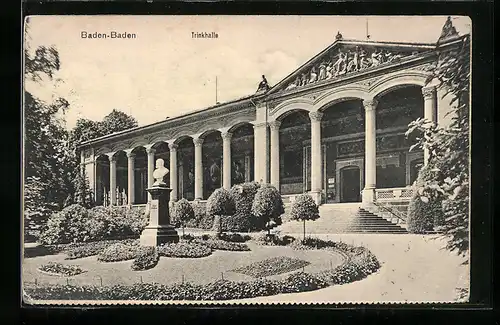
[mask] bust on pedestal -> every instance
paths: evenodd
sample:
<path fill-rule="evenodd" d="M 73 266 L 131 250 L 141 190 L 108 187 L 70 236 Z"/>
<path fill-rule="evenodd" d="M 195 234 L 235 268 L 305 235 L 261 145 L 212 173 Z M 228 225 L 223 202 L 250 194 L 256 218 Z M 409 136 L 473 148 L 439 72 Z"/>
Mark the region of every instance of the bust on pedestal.
<path fill-rule="evenodd" d="M 151 200 L 149 204 L 149 214 L 150 218 L 148 226 L 144 229 L 140 237 L 140 244 L 143 246 L 157 246 L 163 243 L 179 241 L 179 237 L 174 227 L 170 224 L 169 207 L 169 201 L 171 189 L 167 185 L 162 179 L 170 172 L 164 165 L 164 160 L 159 158 L 156 162 L 156 168 L 153 173 L 153 177 L 155 180 L 151 188 L 146 189 L 151 195 Z"/>

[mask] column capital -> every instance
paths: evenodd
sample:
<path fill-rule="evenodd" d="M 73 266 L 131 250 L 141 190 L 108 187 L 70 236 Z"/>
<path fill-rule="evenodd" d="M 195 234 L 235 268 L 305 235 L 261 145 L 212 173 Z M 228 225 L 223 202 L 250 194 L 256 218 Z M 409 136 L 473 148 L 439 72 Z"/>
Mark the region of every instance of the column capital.
<path fill-rule="evenodd" d="M 267 127 L 267 124 L 269 123 L 265 122 L 258 122 L 260 123 L 255 123 L 253 124 L 253 128 L 256 129 L 264 127 Z"/>
<path fill-rule="evenodd" d="M 193 143 L 195 147 L 198 147 L 202 146 L 204 139 L 200 137 L 193 137 L 192 140 L 193 138 Z"/>
<path fill-rule="evenodd" d="M 128 158 L 135 157 L 135 153 L 133 153 L 133 149 L 127 149 L 123 151 L 127 154 L 126 155 Z"/>
<path fill-rule="evenodd" d="M 151 146 L 153 145 L 147 145 L 149 146 L 145 146 L 146 153 L 149 155 L 150 154 L 154 154 L 156 150 L 154 150 L 156 149 Z"/>
<path fill-rule="evenodd" d="M 436 91 L 437 91 L 435 86 L 424 86 L 426 87 L 422 87 L 422 94 L 425 100 L 426 99 L 431 99 L 435 97 L 436 95 Z"/>
<path fill-rule="evenodd" d="M 230 141 L 232 137 L 232 132 L 227 131 L 223 131 L 222 133 L 221 131 L 221 136 L 223 140 Z"/>
<path fill-rule="evenodd" d="M 176 151 L 178 148 L 178 144 L 174 142 L 168 142 L 168 146 L 170 151 Z"/>
<path fill-rule="evenodd" d="M 110 162 L 115 162 L 116 160 L 116 155 L 115 157 L 116 152 L 112 152 L 110 153 L 106 153 L 106 155 L 107 155 Z"/>
<path fill-rule="evenodd" d="M 363 105 L 366 111 L 368 111 L 375 110 L 377 105 L 378 105 L 378 100 L 374 99 L 366 99 L 368 100 L 363 100 Z"/>
<path fill-rule="evenodd" d="M 269 124 L 271 131 L 275 130 L 279 130 L 281 123 L 281 121 L 275 120 L 276 121 L 269 122 Z"/>
<path fill-rule="evenodd" d="M 316 111 L 312 111 L 308 113 L 311 120 L 311 122 L 320 122 L 324 114 L 322 112 Z"/>

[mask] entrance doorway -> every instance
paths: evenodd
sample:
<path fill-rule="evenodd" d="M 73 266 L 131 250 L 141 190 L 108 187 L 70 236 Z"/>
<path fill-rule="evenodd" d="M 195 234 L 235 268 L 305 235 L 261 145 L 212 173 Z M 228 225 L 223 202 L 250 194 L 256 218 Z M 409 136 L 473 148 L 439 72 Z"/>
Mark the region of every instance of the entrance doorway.
<path fill-rule="evenodd" d="M 340 202 L 361 202 L 360 193 L 360 171 L 359 167 L 355 166 L 350 166 L 342 169 L 340 174 L 341 182 L 341 191 Z"/>

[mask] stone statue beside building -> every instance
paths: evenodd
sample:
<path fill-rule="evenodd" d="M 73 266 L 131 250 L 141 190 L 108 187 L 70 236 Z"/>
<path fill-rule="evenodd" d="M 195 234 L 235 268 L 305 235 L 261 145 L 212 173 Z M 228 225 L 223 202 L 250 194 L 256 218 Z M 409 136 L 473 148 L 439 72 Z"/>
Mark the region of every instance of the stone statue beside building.
<path fill-rule="evenodd" d="M 156 168 L 153 173 L 153 177 L 155 181 L 153 185 L 167 185 L 164 181 L 164 177 L 169 173 L 169 171 L 164 165 L 164 161 L 163 159 L 159 159 L 157 160 L 156 161 Z"/>

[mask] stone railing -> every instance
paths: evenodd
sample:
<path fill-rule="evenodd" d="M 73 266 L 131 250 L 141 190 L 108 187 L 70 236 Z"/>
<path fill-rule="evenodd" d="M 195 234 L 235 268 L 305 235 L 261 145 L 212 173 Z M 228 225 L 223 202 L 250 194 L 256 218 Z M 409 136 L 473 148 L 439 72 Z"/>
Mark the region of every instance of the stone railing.
<path fill-rule="evenodd" d="M 410 187 L 402 187 L 400 188 L 391 188 L 377 189 L 375 190 L 376 196 L 376 201 L 380 202 L 389 201 L 409 201 L 411 198 L 413 194 L 413 189 Z"/>

